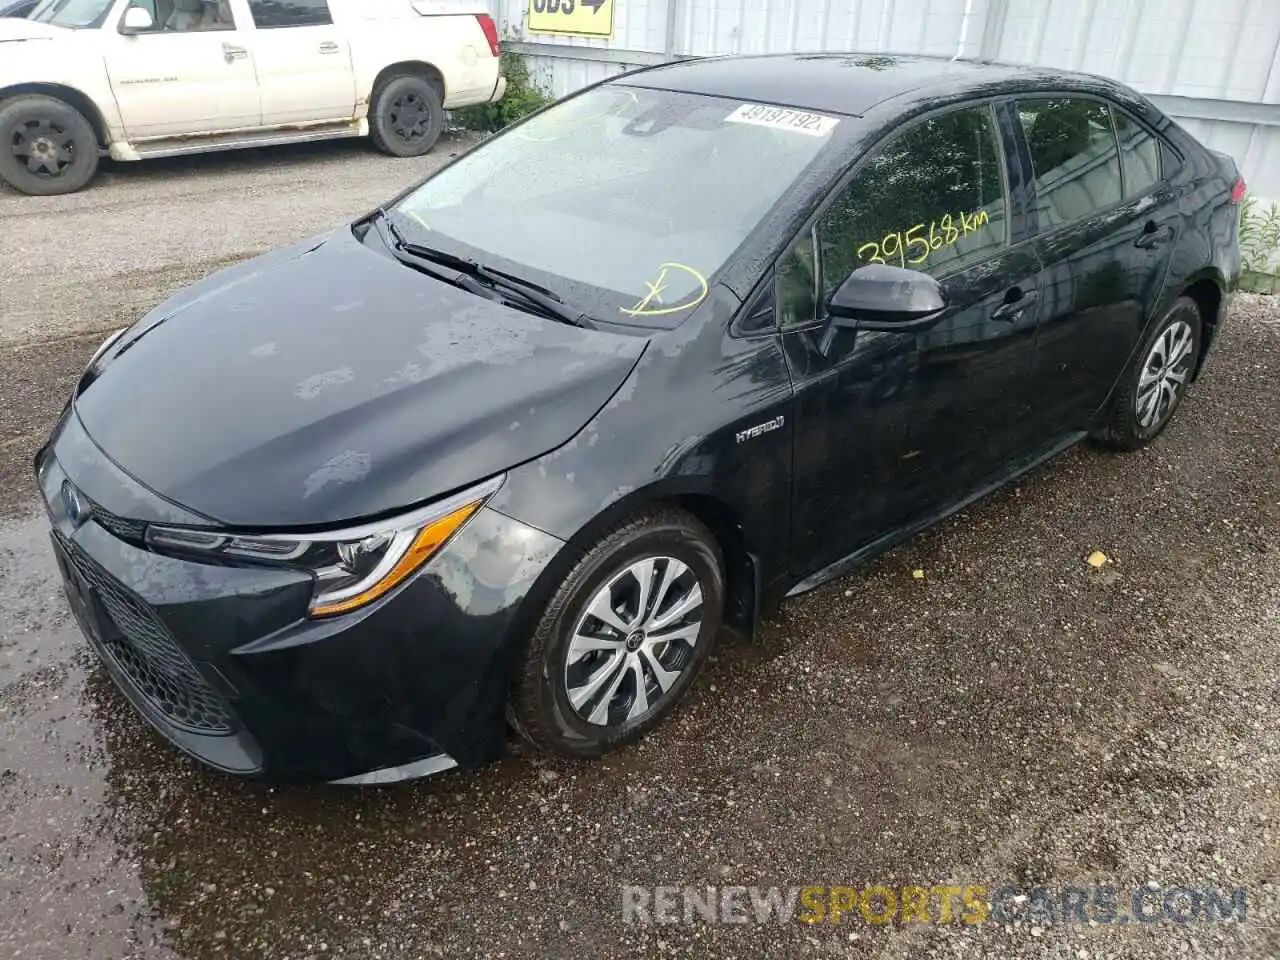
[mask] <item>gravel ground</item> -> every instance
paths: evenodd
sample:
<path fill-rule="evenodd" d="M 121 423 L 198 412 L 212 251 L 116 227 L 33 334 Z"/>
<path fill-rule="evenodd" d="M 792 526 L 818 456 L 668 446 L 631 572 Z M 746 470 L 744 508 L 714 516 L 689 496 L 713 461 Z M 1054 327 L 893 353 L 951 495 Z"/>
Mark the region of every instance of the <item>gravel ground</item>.
<path fill-rule="evenodd" d="M 1280 433 L 1280 299 L 1238 298 L 1213 361 L 1163 439 L 1127 457 L 1078 448 L 855 574 L 788 604 L 756 643 L 722 645 L 686 708 L 640 746 L 592 766 L 513 755 L 488 769 L 383 790 L 273 789 L 233 782 L 180 760 L 141 724 L 95 666 L 66 611 L 28 475 L 30 456 L 98 337 L 75 336 L 126 320 L 180 284 L 226 261 L 315 231 L 385 197 L 422 170 L 346 146 L 115 169 L 89 192 L 47 203 L 0 193 L 0 261 L 8 267 L 0 284 L 0 681 L 0 954 L 19 958 L 759 956 L 1071 958 L 1280 957 Z M 928 886 L 1119 887 L 1122 908 L 1136 887 L 1157 901 L 1172 887 L 1247 889 L 1245 922 L 1057 923 L 1030 902 L 1012 901 L 1010 922 L 873 925 L 854 912 L 840 924 L 624 924 L 620 885 Z M 1098 570 L 1084 562 L 1097 549 L 1110 559 Z"/>
<path fill-rule="evenodd" d="M 365 140 L 344 140 L 133 163 L 103 162 L 101 174 L 85 191 L 61 197 L 27 197 L 0 186 L 0 346 L 85 332 L 114 329 L 133 320 L 170 292 L 222 266 L 340 224 L 386 200 L 479 139 L 467 133 L 443 140 L 427 157 L 405 160 L 378 154 Z"/>

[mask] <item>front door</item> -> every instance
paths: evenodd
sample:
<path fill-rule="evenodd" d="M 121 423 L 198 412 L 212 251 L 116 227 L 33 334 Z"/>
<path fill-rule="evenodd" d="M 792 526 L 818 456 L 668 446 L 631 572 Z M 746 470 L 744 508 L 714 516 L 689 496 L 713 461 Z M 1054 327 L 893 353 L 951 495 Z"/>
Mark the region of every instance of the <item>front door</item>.
<path fill-rule="evenodd" d="M 813 569 L 929 517 L 983 486 L 1026 451 L 1031 439 L 1026 428 L 1040 269 L 1033 250 L 1009 245 L 1010 219 L 1002 146 L 991 106 L 957 108 L 917 123 L 875 150 L 777 266 L 780 330 L 795 389 L 793 549 L 797 567 Z M 837 329 L 826 322 L 823 304 L 853 269 L 867 262 L 882 262 L 930 273 L 941 280 L 949 305 L 930 327 L 896 332 Z"/>
<path fill-rule="evenodd" d="M 250 129 L 260 125 L 259 90 L 251 53 L 250 32 L 235 17 L 230 4 L 197 0 L 134 0 L 152 14 L 155 25 L 151 31 L 129 36 L 117 33 L 126 4 L 112 12 L 117 21 L 102 28 L 107 41 L 106 68 L 128 138 L 132 141 Z"/>
<path fill-rule="evenodd" d="M 354 116 L 356 95 L 350 44 L 344 32 L 334 25 L 327 0 L 247 0 L 255 26 L 255 56 L 262 98 L 263 123 L 270 127 L 349 119 Z"/>
<path fill-rule="evenodd" d="M 1016 103 L 1016 123 L 1022 132 L 1034 182 L 1033 206 L 1038 232 L 1035 248 L 1047 271 L 1042 300 L 1043 318 L 1036 347 L 1037 420 L 1045 434 L 1063 435 L 1088 429 L 1150 322 L 1163 290 L 1180 223 L 1177 196 L 1162 179 L 1160 141 L 1124 112 L 1094 98 L 1027 98 Z"/>

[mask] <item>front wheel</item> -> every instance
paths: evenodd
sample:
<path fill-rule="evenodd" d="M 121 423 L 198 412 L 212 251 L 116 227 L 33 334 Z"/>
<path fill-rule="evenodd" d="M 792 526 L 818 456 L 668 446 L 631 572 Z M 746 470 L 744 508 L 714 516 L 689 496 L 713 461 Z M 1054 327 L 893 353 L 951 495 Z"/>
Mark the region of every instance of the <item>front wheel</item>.
<path fill-rule="evenodd" d="M 370 113 L 370 135 L 376 147 L 383 152 L 396 157 L 410 157 L 424 155 L 434 146 L 443 131 L 444 115 L 441 92 L 436 84 L 418 74 L 403 74 L 390 77 L 380 83 L 373 97 Z"/>
<path fill-rule="evenodd" d="M 1105 425 L 1093 436 L 1103 444 L 1118 450 L 1134 450 L 1146 445 L 1164 430 L 1189 386 L 1199 354 L 1202 326 L 1199 308 L 1193 299 L 1181 296 L 1145 341 L 1112 401 Z"/>
<path fill-rule="evenodd" d="M 84 187 L 94 176 L 98 165 L 98 143 L 93 127 L 81 113 L 63 101 L 43 95 L 19 96 L 0 105 L 0 178 L 22 193 L 43 196 L 71 193 Z"/>
<path fill-rule="evenodd" d="M 707 656 L 720 626 L 724 601 L 723 563 L 714 538 L 695 518 L 675 509 L 657 508 L 642 513 L 598 541 L 573 568 L 553 596 L 531 640 L 512 694 L 511 715 L 517 730 L 538 748 L 570 757 L 595 757 L 634 741 L 662 720 L 689 689 Z"/>

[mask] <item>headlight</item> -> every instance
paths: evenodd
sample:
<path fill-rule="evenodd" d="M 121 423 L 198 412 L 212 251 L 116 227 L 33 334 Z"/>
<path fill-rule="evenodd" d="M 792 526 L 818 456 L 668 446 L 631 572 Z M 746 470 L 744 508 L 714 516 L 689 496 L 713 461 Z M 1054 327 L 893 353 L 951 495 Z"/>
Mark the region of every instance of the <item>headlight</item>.
<path fill-rule="evenodd" d="M 152 525 L 147 528 L 146 542 L 157 551 L 269 562 L 306 568 L 315 575 L 315 588 L 308 615 L 319 618 L 345 613 L 372 603 L 413 574 L 450 539 L 501 485 L 501 475 L 427 507 L 399 517 L 334 532 L 293 535 L 255 535 L 225 534 L 215 531 Z"/>

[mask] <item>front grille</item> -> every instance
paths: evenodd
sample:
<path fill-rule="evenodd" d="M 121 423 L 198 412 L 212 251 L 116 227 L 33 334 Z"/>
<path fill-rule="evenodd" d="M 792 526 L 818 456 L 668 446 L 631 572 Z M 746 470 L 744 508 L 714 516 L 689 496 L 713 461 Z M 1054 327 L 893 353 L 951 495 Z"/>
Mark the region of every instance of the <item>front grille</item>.
<path fill-rule="evenodd" d="M 96 638 L 149 703 L 175 725 L 190 731 L 207 735 L 225 735 L 234 732 L 233 722 L 220 700 L 148 605 L 117 581 L 84 551 L 60 536 L 59 540 L 66 554 L 93 591 L 95 597 L 114 630 L 108 635 Z"/>
<path fill-rule="evenodd" d="M 144 542 L 146 527 L 145 522 L 123 518 L 109 512 L 95 502 L 91 506 L 91 517 L 99 525 L 118 538 L 134 543 L 140 544 Z"/>

